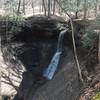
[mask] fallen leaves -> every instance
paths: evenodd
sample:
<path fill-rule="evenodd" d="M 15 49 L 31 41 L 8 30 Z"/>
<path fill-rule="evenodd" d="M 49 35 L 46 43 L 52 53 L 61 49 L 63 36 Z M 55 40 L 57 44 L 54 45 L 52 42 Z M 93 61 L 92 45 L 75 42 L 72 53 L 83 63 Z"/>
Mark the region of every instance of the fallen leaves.
<path fill-rule="evenodd" d="M 93 86 L 95 87 L 87 87 L 84 91 L 84 92 L 81 96 L 79 100 L 100 100 L 100 82 L 97 83 Z"/>

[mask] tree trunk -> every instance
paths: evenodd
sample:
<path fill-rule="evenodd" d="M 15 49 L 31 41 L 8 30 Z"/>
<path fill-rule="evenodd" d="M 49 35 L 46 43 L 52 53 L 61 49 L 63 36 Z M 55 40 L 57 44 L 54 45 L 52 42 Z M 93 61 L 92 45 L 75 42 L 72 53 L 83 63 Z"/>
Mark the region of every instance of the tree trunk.
<path fill-rule="evenodd" d="M 53 7 L 53 16 L 55 14 L 55 10 L 56 0 L 54 0 Z"/>
<path fill-rule="evenodd" d="M 1 69 L 0 70 L 0 100 L 2 100 L 1 88 Z M 1 36 L 0 38 L 0 53 L 1 51 Z M 0 67 L 1 68 L 1 65 Z"/>
<path fill-rule="evenodd" d="M 43 7 L 41 8 L 44 8 L 44 13 L 46 17 L 46 9 L 45 2 L 46 1 L 42 0 L 42 5 Z"/>
<path fill-rule="evenodd" d="M 19 15 L 20 14 L 20 10 L 21 0 L 19 0 L 18 6 L 17 15 Z"/>
<path fill-rule="evenodd" d="M 99 32 L 99 46 L 98 44 L 99 48 L 98 53 L 98 60 L 100 65 L 100 30 Z"/>
<path fill-rule="evenodd" d="M 86 26 L 85 26 L 87 15 L 87 0 L 84 0 L 84 15 L 83 19 L 84 23 L 84 34 L 86 31 Z"/>
<path fill-rule="evenodd" d="M 86 20 L 87 12 L 87 0 L 84 0 L 84 22 Z"/>
<path fill-rule="evenodd" d="M 78 11 L 80 10 L 78 10 L 80 2 L 80 0 L 77 0 L 77 9 L 76 14 L 76 18 L 78 18 Z"/>
<path fill-rule="evenodd" d="M 23 0 L 23 12 L 25 16 L 25 0 Z"/>
<path fill-rule="evenodd" d="M 1 68 L 0 70 L 0 100 L 2 100 L 2 96 L 1 91 L 2 91 L 1 86 Z M 1 49 L 0 51 L 1 53 Z M 1 67 L 1 66 L 0 65 L 0 67 Z"/>
<path fill-rule="evenodd" d="M 50 13 L 51 9 L 50 4 L 51 4 L 51 0 L 48 0 L 48 17 L 50 17 Z"/>
<path fill-rule="evenodd" d="M 95 17 L 97 14 L 97 10 L 98 4 L 98 0 L 96 0 L 95 5 Z"/>
<path fill-rule="evenodd" d="M 34 4 L 33 0 L 31 0 L 32 4 L 33 14 L 34 16 Z"/>
<path fill-rule="evenodd" d="M 53 1 L 52 3 L 53 0 L 51 0 L 51 5 L 50 3 L 51 9 L 52 12 L 52 8 L 53 4 L 52 6 Z"/>

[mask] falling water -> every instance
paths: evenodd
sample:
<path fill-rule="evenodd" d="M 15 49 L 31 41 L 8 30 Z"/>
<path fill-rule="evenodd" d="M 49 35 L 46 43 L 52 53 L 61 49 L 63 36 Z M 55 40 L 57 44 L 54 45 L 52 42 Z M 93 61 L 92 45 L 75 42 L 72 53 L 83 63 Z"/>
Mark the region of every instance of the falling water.
<path fill-rule="evenodd" d="M 64 35 L 65 34 L 67 30 L 64 30 L 60 32 L 58 40 L 57 50 L 52 59 L 47 69 L 44 71 L 43 76 L 49 80 L 51 80 L 53 77 L 57 69 L 60 59 L 62 52 L 62 46 Z"/>

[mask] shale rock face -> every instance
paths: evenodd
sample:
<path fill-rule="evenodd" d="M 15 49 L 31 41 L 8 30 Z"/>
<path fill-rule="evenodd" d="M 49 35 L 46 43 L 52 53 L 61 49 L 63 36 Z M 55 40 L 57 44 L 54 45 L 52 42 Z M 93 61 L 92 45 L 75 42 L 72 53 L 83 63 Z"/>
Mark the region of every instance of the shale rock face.
<path fill-rule="evenodd" d="M 27 20 L 30 25 L 28 25 L 28 24 L 22 27 L 22 31 L 14 35 L 12 35 L 12 37 L 10 41 L 10 48 L 12 48 L 11 51 L 13 51 L 16 56 L 22 63 L 26 69 L 26 70 L 23 74 L 23 79 L 21 83 L 17 94 L 14 99 L 15 100 L 78 100 L 80 83 L 79 81 L 78 72 L 75 62 L 73 54 L 73 51 L 71 47 L 71 38 L 70 29 L 66 34 L 63 43 L 63 53 L 60 62 L 59 67 L 54 77 L 51 81 L 46 80 L 42 75 L 45 68 L 47 68 L 56 50 L 57 46 L 57 41 L 59 33 L 64 27 L 68 28 L 68 26 L 64 21 L 56 19 L 49 19 L 45 17 L 32 17 Z"/>

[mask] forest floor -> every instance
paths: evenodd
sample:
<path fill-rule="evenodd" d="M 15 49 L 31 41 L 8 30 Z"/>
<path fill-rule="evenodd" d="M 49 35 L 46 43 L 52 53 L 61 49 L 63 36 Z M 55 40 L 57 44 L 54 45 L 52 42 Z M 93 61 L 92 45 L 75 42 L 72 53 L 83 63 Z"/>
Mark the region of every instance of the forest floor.
<path fill-rule="evenodd" d="M 84 84 L 84 89 L 83 87 L 82 92 L 79 100 L 100 100 L 100 65 L 96 65 L 95 67 L 96 67 L 95 71 L 93 71 L 90 75 L 89 73 L 88 80 L 89 81 L 91 82 L 86 82 L 89 84 Z"/>

